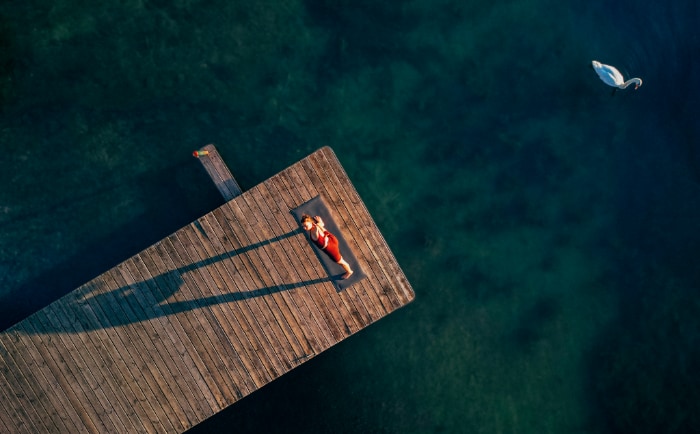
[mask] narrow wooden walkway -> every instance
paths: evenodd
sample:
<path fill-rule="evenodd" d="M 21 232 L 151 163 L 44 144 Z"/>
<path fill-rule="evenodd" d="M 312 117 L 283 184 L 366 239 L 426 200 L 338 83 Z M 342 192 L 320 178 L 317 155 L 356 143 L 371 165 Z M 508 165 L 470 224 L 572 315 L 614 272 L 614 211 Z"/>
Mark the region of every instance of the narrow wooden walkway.
<path fill-rule="evenodd" d="M 332 150 L 325 147 L 105 273 L 0 334 L 0 432 L 23 433 L 55 432 L 68 433 L 181 433 L 412 300 L 414 292 Z M 368 277 L 342 292 L 337 292 L 289 210 L 321 193 Z"/>

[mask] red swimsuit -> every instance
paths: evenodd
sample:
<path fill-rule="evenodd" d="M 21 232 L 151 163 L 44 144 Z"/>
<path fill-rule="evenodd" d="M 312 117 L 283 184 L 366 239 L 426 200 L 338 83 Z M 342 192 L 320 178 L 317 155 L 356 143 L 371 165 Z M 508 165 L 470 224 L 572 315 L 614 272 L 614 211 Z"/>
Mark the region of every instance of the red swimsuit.
<path fill-rule="evenodd" d="M 337 238 L 333 234 L 328 231 L 324 229 L 321 234 L 318 234 L 318 238 L 314 241 L 319 248 L 321 249 L 330 257 L 336 262 L 339 262 L 342 258 L 339 249 Z"/>

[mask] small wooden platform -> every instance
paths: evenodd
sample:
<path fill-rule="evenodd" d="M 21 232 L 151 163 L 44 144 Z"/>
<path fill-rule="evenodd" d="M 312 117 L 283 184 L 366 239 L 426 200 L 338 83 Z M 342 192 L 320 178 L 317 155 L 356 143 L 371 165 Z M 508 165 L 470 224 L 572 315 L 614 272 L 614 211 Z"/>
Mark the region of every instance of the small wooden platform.
<path fill-rule="evenodd" d="M 105 273 L 0 334 L 0 432 L 23 433 L 55 432 L 70 433 L 181 433 L 415 298 L 412 288 L 332 150 L 325 147 Z M 342 292 L 337 292 L 289 210 L 320 194 L 324 197 L 368 277 Z"/>
<path fill-rule="evenodd" d="M 209 144 L 194 152 L 194 156 L 198 158 L 220 193 L 226 201 L 228 201 L 242 194 L 242 190 L 232 175 L 229 169 L 221 157 L 214 145 Z"/>

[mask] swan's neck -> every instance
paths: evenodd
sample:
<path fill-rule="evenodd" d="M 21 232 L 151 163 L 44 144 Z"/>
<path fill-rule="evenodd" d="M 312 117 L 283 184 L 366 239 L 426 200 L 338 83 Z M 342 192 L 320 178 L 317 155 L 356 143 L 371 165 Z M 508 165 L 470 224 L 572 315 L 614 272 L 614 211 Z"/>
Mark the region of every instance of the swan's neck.
<path fill-rule="evenodd" d="M 634 84 L 637 86 L 641 86 L 642 82 L 642 80 L 638 78 L 631 78 L 622 84 L 618 86 L 620 89 L 624 89 L 630 85 L 630 84 Z"/>

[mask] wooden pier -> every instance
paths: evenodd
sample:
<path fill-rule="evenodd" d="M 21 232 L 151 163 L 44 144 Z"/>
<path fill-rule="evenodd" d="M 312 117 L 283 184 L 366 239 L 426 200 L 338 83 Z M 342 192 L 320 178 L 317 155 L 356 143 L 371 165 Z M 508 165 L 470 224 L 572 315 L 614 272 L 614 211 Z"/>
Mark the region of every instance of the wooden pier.
<path fill-rule="evenodd" d="M 411 301 L 415 293 L 332 150 L 323 148 L 243 194 L 212 146 L 207 149 L 214 152 L 199 158 L 228 202 L 96 278 L 0 334 L 0 432 L 17 433 L 59 432 L 64 433 L 180 433 L 199 423 L 351 335 Z M 339 292 L 290 210 L 321 194 L 366 277 Z"/>

